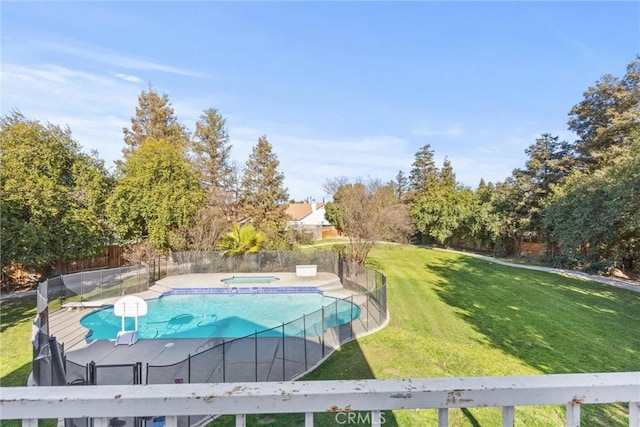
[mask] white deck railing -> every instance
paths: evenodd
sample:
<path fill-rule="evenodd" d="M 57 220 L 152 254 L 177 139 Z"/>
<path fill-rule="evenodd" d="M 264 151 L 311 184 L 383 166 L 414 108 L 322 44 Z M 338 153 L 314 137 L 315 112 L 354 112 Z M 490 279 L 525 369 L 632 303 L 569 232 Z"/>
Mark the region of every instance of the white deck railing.
<path fill-rule="evenodd" d="M 306 426 L 313 426 L 313 413 L 322 412 L 346 413 L 352 411 L 370 411 L 372 425 L 382 425 L 384 420 L 383 411 L 399 409 L 438 409 L 438 426 L 448 426 L 448 408 L 502 407 L 504 426 L 514 426 L 514 407 L 525 405 L 566 405 L 566 426 L 580 426 L 580 405 L 624 402 L 629 404 L 629 427 L 640 427 L 640 372 L 498 377 L 431 378 L 395 380 L 369 380 L 289 382 L 100 386 L 34 387 L 0 388 L 0 419 L 22 419 L 22 426 L 37 427 L 37 419 L 94 417 L 94 427 L 106 427 L 111 417 L 139 417 L 164 415 L 166 427 L 177 427 L 177 416 L 231 414 L 236 416 L 236 425 L 244 425 L 247 414 L 305 413 Z"/>

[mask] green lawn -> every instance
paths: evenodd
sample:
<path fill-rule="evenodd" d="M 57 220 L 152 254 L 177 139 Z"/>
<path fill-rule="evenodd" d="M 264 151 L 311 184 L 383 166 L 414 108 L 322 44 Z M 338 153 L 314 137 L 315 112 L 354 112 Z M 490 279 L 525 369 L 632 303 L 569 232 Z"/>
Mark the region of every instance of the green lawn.
<path fill-rule="evenodd" d="M 540 272 L 502 266 L 456 253 L 405 246 L 383 245 L 375 248 L 370 257 L 370 266 L 387 275 L 390 322 L 383 330 L 345 345 L 304 380 L 507 375 L 533 375 L 549 373 L 636 371 L 640 369 L 640 294 L 596 283 Z M 0 353 L 2 385 L 22 385 L 28 372 L 30 321 L 36 313 L 2 302 L 2 349 Z M 584 426 L 627 426 L 626 405 L 585 405 L 582 410 Z M 564 425 L 564 407 L 516 407 L 517 426 L 546 426 Z M 450 426 L 500 426 L 500 408 L 450 410 Z M 436 425 L 436 410 L 410 411 L 385 412 L 385 426 Z M 303 416 L 272 416 L 249 417 L 249 425 L 303 425 Z M 316 414 L 317 425 L 338 425 L 333 414 Z M 25 354 L 6 355 L 5 351 L 10 343 L 19 343 Z M 217 425 L 234 425 L 233 420 L 228 417 L 213 423 Z M 9 310 L 14 319 L 6 319 L 5 309 Z M 20 316 L 28 316 L 21 324 Z"/>
<path fill-rule="evenodd" d="M 30 296 L 19 298 L 0 301 L 0 387 L 17 387 L 26 386 L 31 369 L 33 347 L 31 343 L 31 326 L 36 314 L 36 296 Z M 20 427 L 20 421 L 2 421 L 2 427 Z M 58 424 L 53 420 L 40 420 L 39 424 L 43 427 L 52 427 Z M 54 309 L 59 306 L 59 301 L 55 301 L 50 305 Z"/>
<path fill-rule="evenodd" d="M 306 376 L 304 380 L 511 375 L 535 375 L 549 373 L 636 371 L 640 369 L 640 294 L 592 282 L 567 278 L 560 275 L 502 266 L 456 253 L 405 246 L 380 245 L 370 255 L 370 266 L 387 275 L 390 322 L 383 330 L 345 345 L 321 366 Z M 582 426 L 627 426 L 626 405 L 584 405 L 582 409 Z M 564 407 L 516 407 L 516 424 L 523 426 L 549 426 L 564 425 Z M 501 426 L 501 410 L 492 408 L 450 411 L 450 426 Z M 385 412 L 385 426 L 437 425 L 436 410 Z M 289 425 L 303 425 L 303 416 L 249 416 L 249 425 Z M 336 426 L 335 415 L 316 414 L 316 425 Z M 233 425 L 233 420 L 227 416 L 213 425 Z"/>
<path fill-rule="evenodd" d="M 0 301 L 0 386 L 6 387 L 15 386 L 25 386 L 29 375 L 31 371 L 32 345 L 30 341 L 31 333 L 31 324 L 36 314 L 36 300 L 35 296 L 16 299 L 9 299 Z"/>

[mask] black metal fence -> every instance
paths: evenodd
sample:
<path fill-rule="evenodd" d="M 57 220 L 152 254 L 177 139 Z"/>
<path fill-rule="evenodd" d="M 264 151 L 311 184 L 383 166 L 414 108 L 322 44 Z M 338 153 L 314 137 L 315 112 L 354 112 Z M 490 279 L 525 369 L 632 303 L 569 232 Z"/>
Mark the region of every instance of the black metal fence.
<path fill-rule="evenodd" d="M 256 332 L 246 337 L 229 340 L 220 339 L 217 345 L 199 353 L 190 355 L 180 362 L 167 365 L 147 365 L 144 371 L 139 360 L 127 365 L 81 365 L 65 358 L 66 377 L 69 384 L 150 384 L 191 382 L 195 383 L 218 382 L 277 381 L 294 379 L 315 366 L 342 344 L 382 326 L 387 320 L 386 277 L 379 272 L 363 267 L 348 264 L 333 251 L 282 251 L 256 253 L 240 258 L 226 258 L 215 252 L 176 253 L 156 259 L 147 265 L 77 273 L 57 277 L 41 283 L 38 289 L 40 326 L 38 330 L 38 342 L 34 342 L 34 379 L 37 385 L 50 385 L 53 372 L 47 372 L 52 363 L 45 363 L 49 352 L 43 344 L 48 335 L 48 319 L 47 299 L 60 299 L 61 308 L 68 303 L 94 301 L 143 291 L 161 277 L 194 273 L 293 272 L 300 263 L 317 265 L 317 271 L 336 274 L 342 285 L 353 294 L 344 301 L 337 300 L 317 311 L 271 329 Z"/>

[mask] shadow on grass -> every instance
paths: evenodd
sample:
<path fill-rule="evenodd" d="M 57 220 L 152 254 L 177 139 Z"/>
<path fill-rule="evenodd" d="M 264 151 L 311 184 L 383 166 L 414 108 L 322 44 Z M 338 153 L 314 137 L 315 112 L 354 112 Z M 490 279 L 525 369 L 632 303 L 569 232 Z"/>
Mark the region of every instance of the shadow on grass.
<path fill-rule="evenodd" d="M 313 371 L 303 377 L 299 381 L 375 379 L 375 377 L 361 348 L 358 341 L 354 340 L 344 345 Z M 314 426 L 327 427 L 339 426 L 362 427 L 371 425 L 371 412 L 355 412 L 321 412 L 314 414 Z M 304 414 L 268 414 L 264 415 L 247 415 L 247 426 L 304 426 Z M 210 426 L 220 427 L 235 426 L 235 416 L 223 416 L 212 422 Z M 393 412 L 388 410 L 382 412 L 381 417 L 382 425 L 394 427 L 398 425 Z M 350 405 L 349 400 L 342 402 L 338 402 L 337 406 L 346 407 Z M 331 405 L 327 404 L 327 411 Z"/>
<path fill-rule="evenodd" d="M 22 387 L 27 386 L 28 378 L 32 370 L 32 363 L 26 363 L 25 364 L 4 375 L 0 379 L 0 387 Z"/>
<path fill-rule="evenodd" d="M 488 340 L 489 344 L 510 354 L 545 373 L 614 372 L 636 371 L 639 367 L 640 353 L 640 294 L 594 282 L 579 280 L 548 273 L 502 266 L 469 257 L 460 257 L 444 265 L 427 263 L 425 268 L 435 272 L 442 279 L 433 286 L 441 299 L 449 305 L 456 308 L 459 316 L 469 323 Z M 620 406 L 604 405 L 590 408 L 588 404 L 582 414 L 585 425 L 609 425 L 612 420 L 625 419 L 625 409 Z"/>
<path fill-rule="evenodd" d="M 27 296 L 25 297 L 11 298 L 0 301 L 0 332 L 4 332 L 8 329 L 24 322 L 26 318 L 34 318 L 37 310 L 36 305 L 36 296 Z"/>

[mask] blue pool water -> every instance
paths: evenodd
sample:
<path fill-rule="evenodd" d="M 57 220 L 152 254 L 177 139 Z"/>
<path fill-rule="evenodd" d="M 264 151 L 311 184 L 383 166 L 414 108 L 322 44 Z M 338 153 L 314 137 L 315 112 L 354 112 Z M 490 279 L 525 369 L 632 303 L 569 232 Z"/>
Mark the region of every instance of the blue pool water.
<path fill-rule="evenodd" d="M 319 293 L 235 293 L 201 293 L 193 295 L 169 295 L 148 301 L 148 314 L 138 319 L 138 334 L 140 339 L 209 338 L 238 338 L 259 332 L 259 337 L 287 336 L 318 336 L 327 328 L 347 323 L 360 316 L 360 310 L 356 305 L 344 300 L 324 296 Z M 121 329 L 121 318 L 114 315 L 112 305 L 81 318 L 81 324 L 89 329 L 88 340 L 107 339 L 115 339 L 117 334 Z M 127 330 L 134 330 L 134 318 L 127 318 L 125 325 Z"/>

